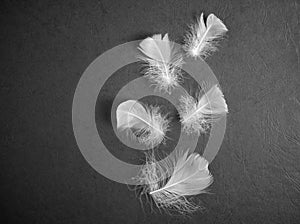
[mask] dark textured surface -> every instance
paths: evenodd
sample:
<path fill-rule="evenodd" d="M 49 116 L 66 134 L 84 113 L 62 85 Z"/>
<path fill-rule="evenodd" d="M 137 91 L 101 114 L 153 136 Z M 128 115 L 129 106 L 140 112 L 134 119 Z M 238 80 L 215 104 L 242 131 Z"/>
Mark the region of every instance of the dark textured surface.
<path fill-rule="evenodd" d="M 0 1 L 1 97 L 1 176 L 1 223 L 190 223 L 300 223 L 300 101 L 299 13 L 300 1 L 199 1 L 120 1 L 72 0 L 66 1 Z M 180 41 L 187 24 L 202 11 L 207 15 L 214 12 L 229 28 L 227 40 L 222 42 L 221 50 L 207 60 L 218 79 L 227 100 L 230 111 L 228 118 L 226 134 L 220 152 L 210 166 L 215 181 L 210 189 L 214 194 L 200 196 L 207 210 L 186 219 L 159 214 L 151 214 L 147 209 L 143 211 L 134 193 L 125 186 L 108 180 L 93 170 L 83 158 L 76 144 L 72 129 L 71 114 L 73 96 L 78 80 L 87 66 L 104 51 L 124 42 L 142 38 L 150 34 L 168 32 L 173 40 Z"/>

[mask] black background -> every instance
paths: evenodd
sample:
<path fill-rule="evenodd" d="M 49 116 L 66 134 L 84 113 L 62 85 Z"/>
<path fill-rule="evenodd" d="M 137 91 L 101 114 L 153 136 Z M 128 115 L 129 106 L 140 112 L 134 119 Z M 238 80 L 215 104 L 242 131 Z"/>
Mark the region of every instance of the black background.
<path fill-rule="evenodd" d="M 300 1 L 212 1 L 190 0 L 176 1 L 102 1 L 90 0 L 68 1 L 1 1 L 0 8 L 1 33 L 0 37 L 1 99 L 1 223 L 183 223 L 300 223 L 300 136 L 299 45 L 299 19 Z M 142 38 L 155 33 L 169 33 L 172 40 L 180 42 L 188 24 L 202 12 L 216 14 L 229 28 L 228 36 L 216 53 L 207 60 L 218 79 L 226 98 L 230 112 L 228 116 L 226 134 L 220 151 L 209 167 L 216 181 L 210 187 L 212 194 L 199 196 L 206 208 L 205 212 L 199 212 L 186 219 L 151 212 L 147 208 L 143 211 L 133 191 L 129 191 L 127 186 L 110 181 L 93 170 L 82 156 L 76 144 L 72 129 L 71 115 L 73 94 L 80 77 L 89 64 L 103 52 L 119 44 Z M 119 84 L 126 81 L 130 74 L 124 74 Z"/>

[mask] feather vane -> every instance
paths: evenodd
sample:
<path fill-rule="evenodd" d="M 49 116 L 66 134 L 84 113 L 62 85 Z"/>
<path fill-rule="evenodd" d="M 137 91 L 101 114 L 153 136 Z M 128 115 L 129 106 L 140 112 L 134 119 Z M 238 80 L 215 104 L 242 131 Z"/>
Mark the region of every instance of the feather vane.
<path fill-rule="evenodd" d="M 190 31 L 186 34 L 184 42 L 185 42 L 184 47 L 183 47 L 189 56 L 196 58 L 200 57 L 204 59 L 210 55 L 217 50 L 217 44 L 219 39 L 223 37 L 223 36 L 228 30 L 222 21 L 213 14 L 210 14 L 207 19 L 206 24 L 204 23 L 203 12 L 200 17 L 197 21 L 197 23 L 190 26 Z"/>
<path fill-rule="evenodd" d="M 218 119 L 224 114 L 228 112 L 228 108 L 222 92 L 218 85 L 215 85 L 205 94 L 197 99 L 194 98 L 188 94 L 181 96 L 180 100 L 179 113 L 181 118 L 181 122 L 183 126 L 183 130 L 188 134 L 195 133 L 195 132 L 199 134 L 205 132 L 210 126 L 210 124 Z"/>
<path fill-rule="evenodd" d="M 152 146 L 156 145 L 160 143 L 165 139 L 165 135 L 168 129 L 169 125 L 169 120 L 167 119 L 167 115 L 163 116 L 159 111 L 159 107 L 143 105 L 137 101 L 133 100 L 129 100 L 124 102 L 119 105 L 116 112 L 117 124 L 117 128 L 120 130 L 124 130 L 131 131 L 128 133 L 134 133 L 133 137 L 137 139 L 139 142 L 144 144 L 148 146 Z"/>
<path fill-rule="evenodd" d="M 160 91 L 164 91 L 170 94 L 173 88 L 179 85 L 180 80 L 181 76 L 181 68 L 183 63 L 183 59 L 181 54 L 179 51 L 169 39 L 168 34 L 164 36 L 160 34 L 156 34 L 143 40 L 140 44 L 138 49 L 145 55 L 138 58 L 146 63 L 144 71 L 145 76 L 155 85 L 155 89 Z"/>
<path fill-rule="evenodd" d="M 162 165 L 156 162 L 152 156 L 142 170 L 141 178 L 146 184 L 148 193 L 150 194 L 158 208 L 168 211 L 175 211 L 184 214 L 192 213 L 200 208 L 200 206 L 190 201 L 187 197 L 190 196 L 205 193 L 205 189 L 212 183 L 213 179 L 208 169 L 208 161 L 196 153 L 188 154 L 188 150 L 177 157 L 175 161 L 169 161 Z M 165 178 L 169 176 L 171 177 L 167 180 Z"/>

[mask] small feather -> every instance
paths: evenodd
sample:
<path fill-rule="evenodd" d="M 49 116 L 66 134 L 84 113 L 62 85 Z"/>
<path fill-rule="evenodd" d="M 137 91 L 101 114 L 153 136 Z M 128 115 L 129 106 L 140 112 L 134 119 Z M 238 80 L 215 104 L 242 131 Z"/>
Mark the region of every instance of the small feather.
<path fill-rule="evenodd" d="M 168 161 L 160 165 L 155 159 L 154 156 L 149 156 L 147 162 L 143 168 L 141 173 L 140 180 L 146 184 L 146 191 L 150 194 L 158 208 L 166 210 L 166 212 L 173 211 L 185 214 L 191 213 L 201 208 L 200 206 L 190 201 L 187 197 L 190 196 L 205 193 L 205 189 L 212 183 L 213 179 L 208 169 L 208 162 L 196 152 L 189 155 L 187 150 L 186 152 L 182 152 L 176 157 L 172 161 Z M 168 180 L 165 179 L 170 176 Z"/>
<path fill-rule="evenodd" d="M 204 23 L 203 12 L 200 17 L 197 21 L 197 23 L 190 26 L 190 31 L 186 34 L 184 42 L 185 42 L 184 47 L 183 47 L 189 56 L 196 58 L 200 57 L 204 59 L 205 58 L 210 55 L 217 50 L 217 44 L 219 39 L 223 37 L 223 36 L 228 30 L 221 20 L 214 15 L 215 14 L 210 14 L 207 19 L 206 24 Z"/>
<path fill-rule="evenodd" d="M 183 126 L 183 130 L 188 134 L 195 133 L 195 132 L 199 134 L 205 132 L 210 126 L 210 124 L 218 119 L 224 114 L 228 112 L 228 108 L 222 92 L 218 85 L 215 85 L 204 95 L 201 98 L 199 95 L 198 99 L 194 99 L 193 97 L 186 93 L 186 95 L 181 97 L 180 100 L 179 113 L 181 118 L 181 122 Z"/>
<path fill-rule="evenodd" d="M 117 128 L 121 130 L 126 130 L 135 135 L 132 136 L 137 138 L 138 142 L 142 143 L 148 146 L 154 146 L 160 143 L 165 139 L 165 135 L 168 129 L 169 125 L 169 121 L 166 117 L 168 116 L 162 116 L 159 112 L 159 107 L 143 105 L 137 101 L 133 100 L 129 100 L 124 102 L 119 105 L 116 112 L 117 124 Z"/>
<path fill-rule="evenodd" d="M 181 69 L 183 62 L 182 56 L 179 51 L 169 39 L 168 34 L 163 37 L 161 34 L 157 34 L 152 37 L 149 37 L 143 40 L 140 44 L 138 49 L 146 56 L 141 56 L 138 58 L 147 64 L 143 72 L 148 79 L 154 84 L 156 89 L 160 91 L 164 91 L 170 94 L 173 88 L 179 85 L 181 74 Z"/>

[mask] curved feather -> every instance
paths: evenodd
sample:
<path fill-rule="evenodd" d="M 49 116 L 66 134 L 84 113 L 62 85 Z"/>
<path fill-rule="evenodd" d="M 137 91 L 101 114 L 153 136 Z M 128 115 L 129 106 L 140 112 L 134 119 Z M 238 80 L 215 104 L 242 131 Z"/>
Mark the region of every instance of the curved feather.
<path fill-rule="evenodd" d="M 159 91 L 164 91 L 170 93 L 173 88 L 179 85 L 178 82 L 180 81 L 181 73 L 180 69 L 183 63 L 182 56 L 179 51 L 169 39 L 168 34 L 164 36 L 160 34 L 156 34 L 143 40 L 140 44 L 138 49 L 146 56 L 139 56 L 140 60 L 144 61 L 146 64 L 144 71 L 145 76 L 154 84 Z"/>
<path fill-rule="evenodd" d="M 162 116 L 159 112 L 159 108 L 157 107 L 143 105 L 137 101 L 133 100 L 129 100 L 124 102 L 119 105 L 116 112 L 117 124 L 117 128 L 121 130 L 129 130 L 133 131 L 134 137 L 136 136 L 138 141 L 148 146 L 153 146 L 158 144 L 162 142 L 168 129 L 169 121 L 166 116 Z"/>
<path fill-rule="evenodd" d="M 228 108 L 222 92 L 218 85 L 214 85 L 204 96 L 195 99 L 191 96 L 187 94 L 181 97 L 180 100 L 179 113 L 181 118 L 181 122 L 183 125 L 183 129 L 186 133 L 190 134 L 195 132 L 199 134 L 206 131 L 209 127 L 211 123 L 215 121 L 223 115 L 223 114 L 228 112 Z"/>
<path fill-rule="evenodd" d="M 208 162 L 202 157 L 196 153 L 192 153 L 189 157 L 187 152 L 180 158 L 179 158 L 174 169 L 174 171 L 171 177 L 164 187 L 155 190 L 150 192 L 151 195 L 156 195 L 162 193 L 162 194 L 169 193 L 176 194 L 180 196 L 194 195 L 202 193 L 204 189 L 208 187 L 212 182 L 212 177 L 208 170 Z"/>
<path fill-rule="evenodd" d="M 199 57 L 205 58 L 213 52 L 217 50 L 218 39 L 222 38 L 223 36 L 228 30 L 221 20 L 214 15 L 215 14 L 210 14 L 207 19 L 206 24 L 204 23 L 203 12 L 200 17 L 197 21 L 197 23 L 190 26 L 190 31 L 186 34 L 185 38 L 185 42 L 184 49 L 189 55 L 196 58 Z"/>
<path fill-rule="evenodd" d="M 146 189 L 153 199 L 158 208 L 166 209 L 166 211 L 171 210 L 184 214 L 193 212 L 199 209 L 200 206 L 191 202 L 188 198 L 188 196 L 200 194 L 206 192 L 205 189 L 212 183 L 213 179 L 208 169 L 208 161 L 196 153 L 188 154 L 188 149 L 186 152 L 182 153 L 173 159 L 175 161 L 169 161 L 162 164 L 156 162 L 153 156 L 148 158 L 148 162 L 142 170 L 141 180 L 146 183 L 147 188 Z M 171 177 L 166 181 L 162 181 L 169 176 Z"/>

